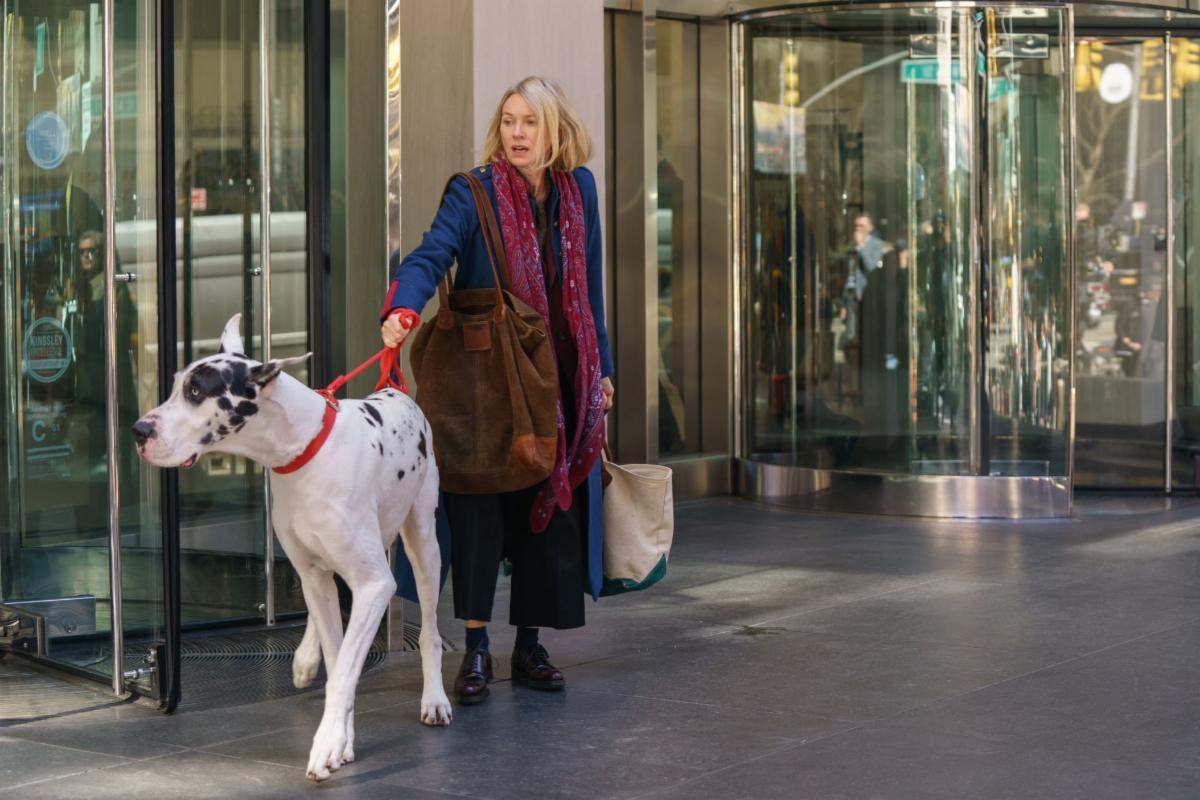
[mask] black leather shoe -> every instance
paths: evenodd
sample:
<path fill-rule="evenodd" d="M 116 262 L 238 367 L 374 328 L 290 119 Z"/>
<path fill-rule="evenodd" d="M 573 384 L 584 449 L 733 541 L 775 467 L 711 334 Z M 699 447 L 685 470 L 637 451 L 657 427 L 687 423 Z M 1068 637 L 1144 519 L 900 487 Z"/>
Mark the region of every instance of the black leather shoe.
<path fill-rule="evenodd" d="M 511 661 L 513 682 L 533 689 L 545 691 L 557 691 L 565 688 L 565 679 L 562 672 L 550 663 L 547 651 L 540 644 L 529 650 L 520 650 L 514 649 Z"/>
<path fill-rule="evenodd" d="M 454 683 L 454 692 L 459 704 L 468 705 L 482 703 L 490 693 L 488 685 L 493 679 L 493 658 L 487 650 L 477 648 L 466 653 Z"/>

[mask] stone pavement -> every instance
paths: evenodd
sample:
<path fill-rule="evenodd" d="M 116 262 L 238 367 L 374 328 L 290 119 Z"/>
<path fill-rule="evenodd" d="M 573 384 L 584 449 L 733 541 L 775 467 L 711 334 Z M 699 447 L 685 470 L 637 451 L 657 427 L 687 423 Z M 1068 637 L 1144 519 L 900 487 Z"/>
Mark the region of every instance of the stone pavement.
<path fill-rule="evenodd" d="M 319 787 L 303 778 L 307 751 L 324 696 L 319 690 L 269 702 L 165 716 L 130 703 L 0 729 L 0 797 L 29 798 L 535 798 L 1198 798 L 1200 785 L 1200 502 L 1081 495 L 1076 518 L 1067 521 L 962 523 L 807 513 L 727 498 L 681 505 L 669 577 L 657 588 L 591 605 L 587 628 L 542 636 L 569 683 L 561 695 L 530 692 L 507 682 L 511 628 L 494 624 L 492 639 L 500 670 L 491 698 L 481 706 L 459 709 L 449 729 L 424 729 L 416 719 L 421 675 L 415 653 L 394 654 L 362 678 L 357 703 L 357 759 Z M 443 632 L 461 647 L 462 629 L 451 620 L 448 590 L 442 599 Z M 449 689 L 459 657 L 448 652 L 444 670 Z"/>

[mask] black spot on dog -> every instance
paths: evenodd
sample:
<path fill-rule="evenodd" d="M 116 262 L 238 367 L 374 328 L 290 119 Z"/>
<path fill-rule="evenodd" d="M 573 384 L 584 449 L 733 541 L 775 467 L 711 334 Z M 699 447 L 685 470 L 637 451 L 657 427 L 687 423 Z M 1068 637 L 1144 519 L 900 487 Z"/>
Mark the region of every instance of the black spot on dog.
<path fill-rule="evenodd" d="M 217 404 L 219 408 L 225 411 L 232 411 L 234 407 L 232 401 L 226 396 L 222 396 L 217 399 Z"/>
<path fill-rule="evenodd" d="M 405 470 L 401 469 L 398 473 L 398 480 L 403 480 L 406 474 Z"/>
<path fill-rule="evenodd" d="M 193 405 L 198 405 L 209 399 L 220 397 L 225 394 L 227 384 L 221 372 L 209 365 L 203 364 L 195 368 L 187 378 L 183 388 L 184 398 Z"/>
<path fill-rule="evenodd" d="M 236 414 L 234 414 L 229 417 L 229 424 L 234 426 L 234 432 L 240 431 L 245 422 L 244 418 Z"/>
<path fill-rule="evenodd" d="M 360 408 L 363 408 L 375 421 L 378 425 L 382 425 L 382 417 L 372 404 L 368 403 L 364 403 Z"/>
<path fill-rule="evenodd" d="M 424 431 L 422 431 L 419 438 L 418 445 L 418 450 L 422 457 L 427 457 L 426 440 Z"/>
<path fill-rule="evenodd" d="M 243 417 L 247 417 L 252 416 L 257 413 L 259 407 L 255 403 L 247 401 L 240 401 L 235 409 L 235 413 Z"/>
<path fill-rule="evenodd" d="M 381 456 L 381 458 L 384 454 L 384 449 L 381 441 L 380 441 L 375 442 L 375 443 L 378 449 Z"/>
<path fill-rule="evenodd" d="M 217 433 L 222 436 L 228 435 L 229 429 L 224 425 L 219 425 L 217 429 Z"/>
<path fill-rule="evenodd" d="M 250 379 L 250 370 L 248 364 L 239 361 L 235 361 L 228 364 L 227 368 L 223 371 L 227 378 L 230 392 L 236 396 L 251 400 L 255 398 L 257 394 L 255 386 Z"/>
<path fill-rule="evenodd" d="M 199 443 L 203 446 L 209 445 L 213 442 L 214 438 L 212 433 L 208 433 L 203 437 L 201 438 Z"/>

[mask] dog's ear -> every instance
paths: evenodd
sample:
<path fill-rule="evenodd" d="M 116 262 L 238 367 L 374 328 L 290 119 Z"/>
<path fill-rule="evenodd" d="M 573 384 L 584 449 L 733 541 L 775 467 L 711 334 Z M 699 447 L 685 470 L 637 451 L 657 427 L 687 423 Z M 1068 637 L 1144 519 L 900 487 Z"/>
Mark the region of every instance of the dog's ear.
<path fill-rule="evenodd" d="M 273 359 L 265 363 L 252 367 L 249 372 L 249 379 L 260 387 L 266 387 L 273 382 L 284 368 L 303 363 L 313 356 L 311 352 L 302 356 L 280 359 Z"/>
<path fill-rule="evenodd" d="M 221 336 L 220 343 L 219 352 L 229 354 L 233 354 L 244 355 L 245 351 L 242 337 L 240 333 L 240 322 L 242 317 L 241 312 L 233 315 L 227 323 Z"/>

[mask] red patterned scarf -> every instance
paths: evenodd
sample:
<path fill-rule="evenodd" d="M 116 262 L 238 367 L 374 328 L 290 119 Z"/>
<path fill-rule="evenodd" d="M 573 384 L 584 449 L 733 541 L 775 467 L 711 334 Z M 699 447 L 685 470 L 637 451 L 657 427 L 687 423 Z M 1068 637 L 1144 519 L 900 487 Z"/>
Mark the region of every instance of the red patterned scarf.
<path fill-rule="evenodd" d="M 554 468 L 544 488 L 535 501 L 530 518 L 533 532 L 544 531 L 555 509 L 569 510 L 572 502 L 572 489 L 584 482 L 601 454 L 605 432 L 598 343 L 587 290 L 586 237 L 583 205 L 578 184 L 571 173 L 550 170 L 547 175 L 559 192 L 559 229 L 561 233 L 562 279 L 554 284 L 562 290 L 562 308 L 579 356 L 573 383 L 576 406 L 576 423 L 571 442 L 567 441 L 561 395 L 558 410 L 558 454 Z M 502 160 L 492 163 L 498 217 L 509 266 L 509 291 L 540 313 L 550 331 L 550 314 L 536 224 L 529 199 L 529 186 L 516 168 Z"/>

